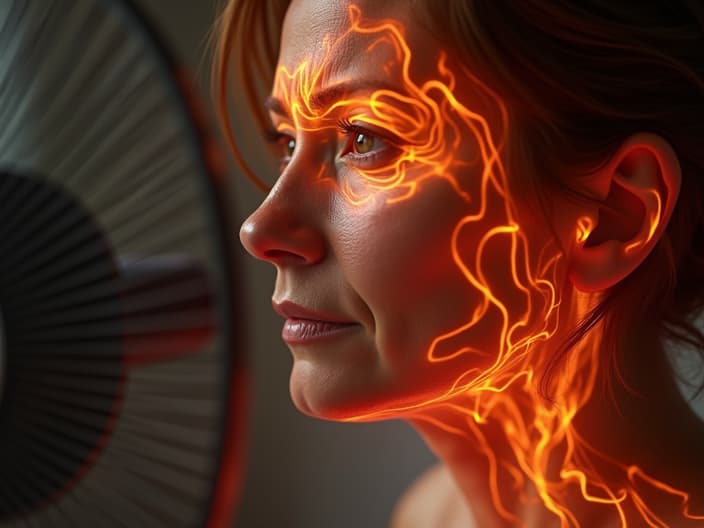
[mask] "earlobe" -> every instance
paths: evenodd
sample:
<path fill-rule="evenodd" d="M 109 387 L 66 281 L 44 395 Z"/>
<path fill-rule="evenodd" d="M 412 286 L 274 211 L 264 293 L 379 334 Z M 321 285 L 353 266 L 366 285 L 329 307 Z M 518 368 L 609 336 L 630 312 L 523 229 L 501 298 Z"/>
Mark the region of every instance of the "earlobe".
<path fill-rule="evenodd" d="M 663 234 L 676 203 L 679 192 L 681 176 L 679 161 L 673 149 L 662 137 L 648 133 L 639 133 L 628 138 L 606 166 L 595 174 L 591 191 L 603 201 L 580 216 L 575 227 L 576 242 L 569 255 L 569 276 L 576 289 L 588 292 L 601 291 L 613 286 L 634 271 L 647 257 Z"/>

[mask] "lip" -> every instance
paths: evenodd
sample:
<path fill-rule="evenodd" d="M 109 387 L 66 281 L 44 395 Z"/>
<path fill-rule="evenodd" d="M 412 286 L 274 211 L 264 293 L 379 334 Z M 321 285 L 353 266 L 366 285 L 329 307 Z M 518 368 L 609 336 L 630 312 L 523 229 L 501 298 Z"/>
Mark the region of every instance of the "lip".
<path fill-rule="evenodd" d="M 359 326 L 357 322 L 339 315 L 319 311 L 304 307 L 290 301 L 284 301 L 280 303 L 272 302 L 272 306 L 277 313 L 286 319 L 282 329 L 282 339 L 288 344 L 308 344 L 337 337 Z"/>
<path fill-rule="evenodd" d="M 339 315 L 319 311 L 301 306 L 291 301 L 285 301 L 278 303 L 272 301 L 272 305 L 275 312 L 287 319 L 298 319 L 333 323 L 352 324 L 356 324 L 356 321 L 344 317 Z"/>

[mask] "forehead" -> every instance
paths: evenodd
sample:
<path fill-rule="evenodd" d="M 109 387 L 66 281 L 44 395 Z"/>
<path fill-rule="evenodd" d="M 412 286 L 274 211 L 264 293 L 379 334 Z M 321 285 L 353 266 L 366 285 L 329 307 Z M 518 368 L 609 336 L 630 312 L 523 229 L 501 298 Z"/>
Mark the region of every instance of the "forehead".
<path fill-rule="evenodd" d="M 313 69 L 320 69 L 323 73 L 322 83 L 327 84 L 358 78 L 382 78 L 387 82 L 393 81 L 394 68 L 400 68 L 398 48 L 391 41 L 390 32 L 379 29 L 386 21 L 401 30 L 404 40 L 412 51 L 412 69 L 419 75 L 436 68 L 440 49 L 428 30 L 415 20 L 408 0 L 292 0 L 284 20 L 278 66 L 292 71 L 305 62 Z M 351 31 L 351 4 L 359 9 L 362 26 L 378 28 L 372 32 Z"/>

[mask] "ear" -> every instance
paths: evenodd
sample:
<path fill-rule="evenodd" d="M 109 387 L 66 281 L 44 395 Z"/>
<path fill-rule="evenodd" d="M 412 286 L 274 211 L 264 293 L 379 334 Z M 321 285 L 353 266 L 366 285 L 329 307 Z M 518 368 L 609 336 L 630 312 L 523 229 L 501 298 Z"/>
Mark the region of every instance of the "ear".
<path fill-rule="evenodd" d="M 614 285 L 630 274 L 642 263 L 658 242 L 665 230 L 679 195 L 681 176 L 679 161 L 673 149 L 662 137 L 648 133 L 638 133 L 628 138 L 606 166 L 595 173 L 589 184 L 589 190 L 601 201 L 601 205 L 585 209 L 576 226 L 576 242 L 572 247 L 568 258 L 570 279 L 577 289 L 587 292 L 602 291 Z"/>

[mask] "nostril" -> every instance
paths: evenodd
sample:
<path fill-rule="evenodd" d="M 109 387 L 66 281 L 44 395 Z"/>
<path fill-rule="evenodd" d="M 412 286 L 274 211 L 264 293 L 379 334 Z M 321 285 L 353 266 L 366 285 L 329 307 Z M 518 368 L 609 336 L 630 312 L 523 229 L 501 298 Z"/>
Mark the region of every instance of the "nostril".
<path fill-rule="evenodd" d="M 294 264 L 302 264 L 308 262 L 305 256 L 289 251 L 277 249 L 270 249 L 263 252 L 264 259 L 272 262 L 276 264 L 281 264 L 285 263 Z"/>

